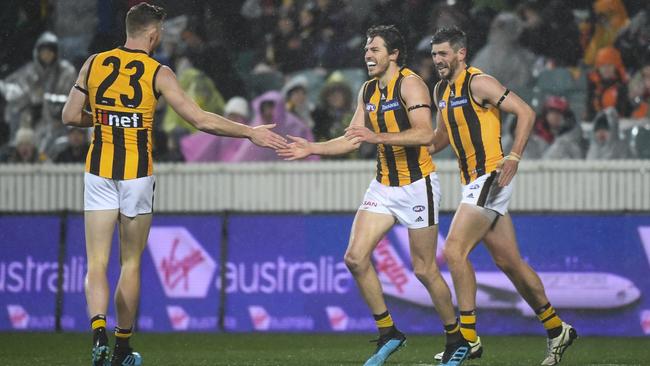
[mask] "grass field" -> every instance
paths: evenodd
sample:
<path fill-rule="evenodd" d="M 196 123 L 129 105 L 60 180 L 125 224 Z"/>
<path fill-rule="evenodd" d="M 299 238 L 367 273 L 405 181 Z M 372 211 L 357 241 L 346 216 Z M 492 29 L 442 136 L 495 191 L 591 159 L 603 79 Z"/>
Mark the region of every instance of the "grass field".
<path fill-rule="evenodd" d="M 147 334 L 139 333 L 131 344 L 142 354 L 145 366 L 161 365 L 238 365 L 246 366 L 269 365 L 287 366 L 294 365 L 362 365 L 374 349 L 374 345 L 367 342 L 371 337 L 367 335 L 304 335 L 270 334 Z M 89 365 L 90 342 L 88 334 L 0 333 L 0 365 L 15 366 L 32 365 Z M 561 366 L 575 365 L 586 366 L 650 365 L 650 338 L 594 338 L 579 338 L 567 352 Z M 508 366 L 539 365 L 545 351 L 545 340 L 541 337 L 496 337 L 486 336 L 483 340 L 485 351 L 482 359 L 465 362 L 466 365 L 494 366 Z M 434 365 L 433 356 L 443 343 L 442 337 L 410 336 L 406 347 L 391 357 L 386 366 Z"/>

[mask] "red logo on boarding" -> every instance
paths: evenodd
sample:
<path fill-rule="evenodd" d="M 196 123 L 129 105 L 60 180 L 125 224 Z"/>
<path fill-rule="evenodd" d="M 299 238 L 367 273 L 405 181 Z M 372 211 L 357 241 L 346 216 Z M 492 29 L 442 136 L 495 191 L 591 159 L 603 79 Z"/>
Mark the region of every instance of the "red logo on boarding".
<path fill-rule="evenodd" d="M 251 319 L 251 321 L 255 330 L 261 330 L 259 331 L 269 330 L 271 321 L 271 319 L 268 313 L 264 307 L 260 306 L 253 305 L 248 307 L 249 314 Z"/>
<path fill-rule="evenodd" d="M 189 326 L 189 322 L 190 318 L 186 312 L 181 306 L 171 306 L 167 306 L 167 312 L 171 325 L 174 330 L 187 330 Z"/>
<path fill-rule="evenodd" d="M 327 306 L 326 311 L 331 328 L 336 331 L 343 331 L 347 330 L 347 328 L 349 317 L 341 307 L 337 306 Z"/>
<path fill-rule="evenodd" d="M 156 270 L 166 295 L 172 298 L 206 298 L 216 268 L 216 264 L 209 254 L 185 227 L 153 227 L 150 232 L 148 248 L 155 264 Z"/>
<path fill-rule="evenodd" d="M 373 254 L 376 264 L 376 268 L 380 275 L 384 274 L 399 293 L 404 293 L 404 287 L 409 281 L 404 265 L 397 254 L 391 246 L 388 240 L 384 237 L 380 241 Z"/>
<path fill-rule="evenodd" d="M 29 315 L 24 308 L 20 305 L 8 304 L 7 309 L 9 317 L 11 324 L 14 329 L 27 329 L 29 322 Z"/>

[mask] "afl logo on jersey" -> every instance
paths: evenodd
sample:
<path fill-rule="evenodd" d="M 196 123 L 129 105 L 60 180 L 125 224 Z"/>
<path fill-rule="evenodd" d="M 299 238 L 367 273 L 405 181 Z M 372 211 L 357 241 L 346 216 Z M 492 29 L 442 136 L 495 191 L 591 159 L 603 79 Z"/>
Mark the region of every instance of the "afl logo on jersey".
<path fill-rule="evenodd" d="M 370 103 L 366 103 L 366 111 L 370 112 L 374 112 L 376 110 L 376 106 L 374 104 Z"/>
<path fill-rule="evenodd" d="M 446 106 L 446 104 L 445 100 L 440 100 L 438 104 L 439 109 L 443 110 Z"/>

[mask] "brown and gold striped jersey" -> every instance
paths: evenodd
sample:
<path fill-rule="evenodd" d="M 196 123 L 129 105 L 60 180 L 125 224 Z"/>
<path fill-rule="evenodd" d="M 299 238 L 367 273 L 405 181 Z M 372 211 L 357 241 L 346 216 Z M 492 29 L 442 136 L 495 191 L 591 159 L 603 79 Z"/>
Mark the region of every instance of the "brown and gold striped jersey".
<path fill-rule="evenodd" d="M 363 99 L 365 106 L 365 113 L 366 125 L 371 127 L 376 133 L 395 133 L 407 130 L 411 127 L 406 106 L 401 96 L 400 89 L 402 80 L 406 77 L 412 75 L 417 76 L 414 72 L 406 68 L 401 68 L 390 81 L 385 88 L 380 88 L 378 79 L 369 80 L 364 84 Z M 396 146 L 377 144 L 377 181 L 388 186 L 402 186 L 410 184 L 428 175 L 436 169 L 426 146 Z"/>
<path fill-rule="evenodd" d="M 502 159 L 500 110 L 493 106 L 485 106 L 475 101 L 471 93 L 470 84 L 474 76 L 482 73 L 478 68 L 469 67 L 451 84 L 442 79 L 435 87 L 436 100 L 448 133 L 450 142 L 457 156 L 462 184 L 468 184 L 478 177 L 496 170 L 498 164 Z"/>
<path fill-rule="evenodd" d="M 90 105 L 94 121 L 94 133 L 93 140 L 86 159 L 86 172 L 106 178 L 118 180 L 125 180 L 149 176 L 153 174 L 152 151 L 152 139 L 153 117 L 159 95 L 155 89 L 155 77 L 161 65 L 145 52 L 120 47 L 112 50 L 97 54 L 91 62 L 88 70 L 87 81 Z"/>

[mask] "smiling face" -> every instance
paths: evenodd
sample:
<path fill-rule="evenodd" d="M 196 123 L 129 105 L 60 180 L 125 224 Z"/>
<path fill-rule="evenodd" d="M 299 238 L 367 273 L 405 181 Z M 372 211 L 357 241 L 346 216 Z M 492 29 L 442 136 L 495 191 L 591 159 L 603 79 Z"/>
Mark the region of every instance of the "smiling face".
<path fill-rule="evenodd" d="M 399 53 L 396 49 L 393 53 L 389 53 L 384 40 L 378 36 L 367 39 L 364 58 L 368 71 L 369 77 L 380 77 L 388 70 L 391 61 L 396 62 Z"/>
<path fill-rule="evenodd" d="M 465 62 L 466 48 L 459 48 L 456 52 L 448 41 L 437 44 L 432 44 L 431 55 L 435 68 L 441 78 L 447 80 L 451 80 L 461 65 L 461 62 Z"/>

